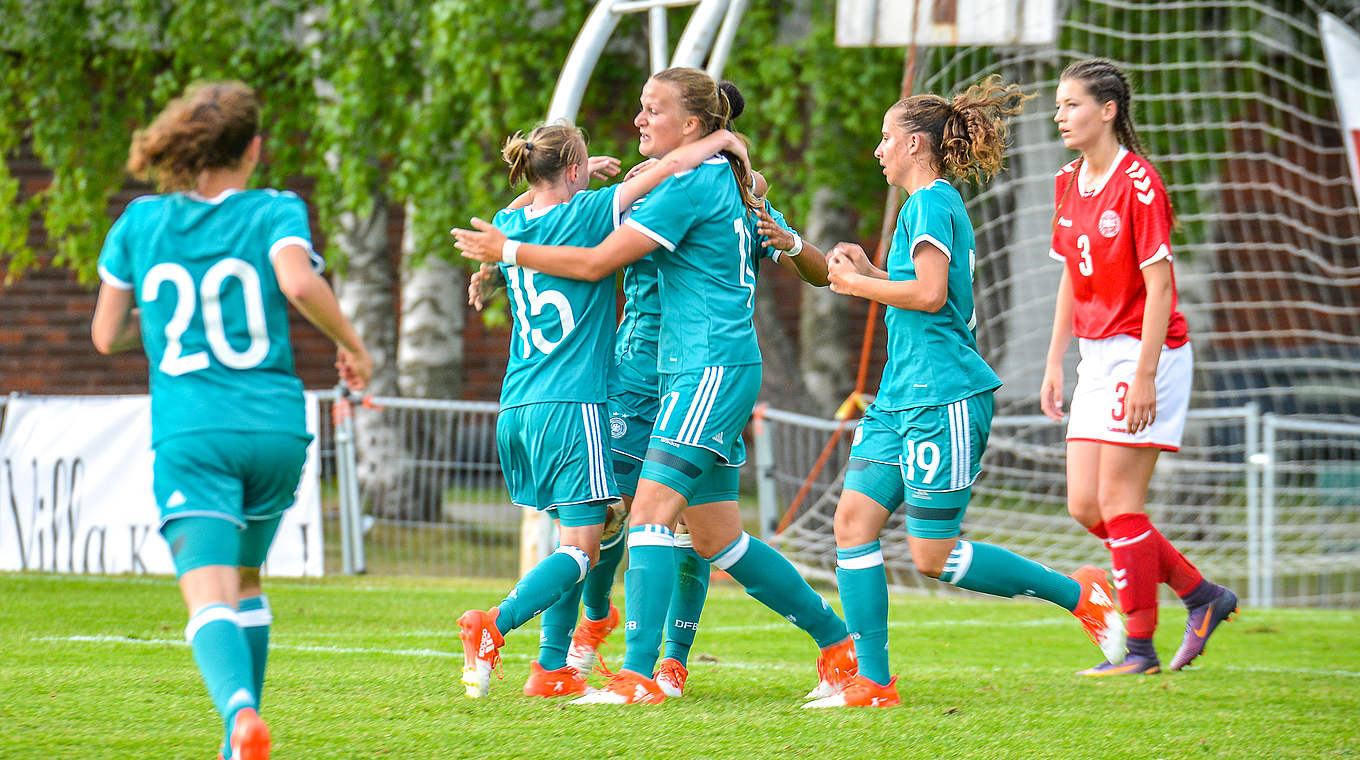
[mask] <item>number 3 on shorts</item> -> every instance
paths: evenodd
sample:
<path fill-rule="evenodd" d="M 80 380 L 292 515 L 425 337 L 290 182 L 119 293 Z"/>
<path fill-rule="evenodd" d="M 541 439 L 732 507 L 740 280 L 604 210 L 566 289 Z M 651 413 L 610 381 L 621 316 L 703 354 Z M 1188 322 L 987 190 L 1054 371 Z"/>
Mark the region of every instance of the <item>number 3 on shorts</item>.
<path fill-rule="evenodd" d="M 922 482 L 927 485 L 932 482 L 939 466 L 940 460 L 940 452 L 937 444 L 931 441 L 923 441 L 919 443 L 910 439 L 906 439 L 906 457 L 902 463 L 906 470 L 907 483 L 915 481 L 916 467 L 920 467 L 924 472 Z"/>

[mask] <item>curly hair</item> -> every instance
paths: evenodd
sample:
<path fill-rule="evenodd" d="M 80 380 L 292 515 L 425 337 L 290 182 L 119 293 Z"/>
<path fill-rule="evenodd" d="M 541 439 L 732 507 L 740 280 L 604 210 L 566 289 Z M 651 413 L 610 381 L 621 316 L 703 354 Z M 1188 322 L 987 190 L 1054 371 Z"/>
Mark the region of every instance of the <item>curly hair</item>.
<path fill-rule="evenodd" d="M 149 126 L 134 133 L 126 167 L 136 177 L 153 180 L 165 191 L 192 189 L 202 171 L 214 168 L 236 168 L 259 128 L 260 106 L 253 89 L 238 81 L 210 81 L 192 83 L 180 97 L 171 101 Z"/>

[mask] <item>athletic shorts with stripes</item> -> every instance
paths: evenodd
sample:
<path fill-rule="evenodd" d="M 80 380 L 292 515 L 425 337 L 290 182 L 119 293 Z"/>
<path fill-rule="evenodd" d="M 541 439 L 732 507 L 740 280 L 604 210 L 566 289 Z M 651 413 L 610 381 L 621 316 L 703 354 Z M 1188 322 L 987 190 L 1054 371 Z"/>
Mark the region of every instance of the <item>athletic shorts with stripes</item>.
<path fill-rule="evenodd" d="M 742 433 L 749 419 L 760 388 L 761 365 L 748 365 L 708 367 L 697 371 L 662 375 L 660 408 L 640 477 L 669 486 L 683 495 L 689 504 L 702 504 L 736 499 L 739 469 L 746 457 Z"/>
<path fill-rule="evenodd" d="M 513 503 L 522 507 L 544 510 L 567 526 L 593 525 L 604 521 L 606 504 L 620 497 L 612 469 L 606 455 L 608 425 L 603 403 L 541 402 L 502 409 L 497 419 L 497 443 L 501 465 Z"/>
<path fill-rule="evenodd" d="M 925 538 L 948 538 L 957 536 L 988 439 L 994 407 L 993 392 L 989 391 L 942 406 L 886 411 L 871 405 L 855 430 L 843 488 L 866 495 L 892 512 L 905 502 L 909 535 Z"/>
<path fill-rule="evenodd" d="M 608 400 L 609 424 L 614 475 L 621 493 L 630 497 L 635 495 L 639 478 L 657 416 L 659 402 L 656 397 L 625 390 L 620 390 L 611 394 Z"/>
<path fill-rule="evenodd" d="M 258 567 L 263 563 L 283 513 L 294 501 L 311 436 L 279 432 L 212 431 L 191 435 L 176 435 L 157 443 L 153 463 L 153 490 L 161 515 L 160 533 L 168 540 L 178 576 L 200 567 L 212 565 Z"/>

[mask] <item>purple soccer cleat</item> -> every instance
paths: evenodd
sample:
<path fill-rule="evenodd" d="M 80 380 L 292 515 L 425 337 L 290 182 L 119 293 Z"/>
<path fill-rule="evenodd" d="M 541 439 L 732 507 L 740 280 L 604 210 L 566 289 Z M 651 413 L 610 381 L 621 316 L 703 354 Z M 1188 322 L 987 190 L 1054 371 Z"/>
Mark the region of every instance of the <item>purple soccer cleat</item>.
<path fill-rule="evenodd" d="M 1131 674 L 1155 674 L 1161 672 L 1160 663 L 1155 655 L 1149 657 L 1131 653 L 1127 653 L 1124 659 L 1119 663 L 1103 662 L 1091 668 L 1078 672 L 1078 675 L 1087 676 L 1109 676 Z"/>
<path fill-rule="evenodd" d="M 1225 587 L 1220 595 L 1213 601 L 1195 608 L 1189 612 L 1183 641 L 1168 667 L 1173 671 L 1179 670 L 1189 664 L 1204 651 L 1207 640 L 1219 624 L 1231 618 L 1238 608 L 1238 598 L 1233 592 Z"/>

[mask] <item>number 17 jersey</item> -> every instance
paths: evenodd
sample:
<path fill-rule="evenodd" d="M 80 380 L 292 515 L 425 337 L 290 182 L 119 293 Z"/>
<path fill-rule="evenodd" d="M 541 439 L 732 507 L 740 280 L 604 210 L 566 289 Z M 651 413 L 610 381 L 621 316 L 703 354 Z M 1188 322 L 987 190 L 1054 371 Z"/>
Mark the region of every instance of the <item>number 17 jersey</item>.
<path fill-rule="evenodd" d="M 294 372 L 286 301 L 278 285 L 272 263 L 274 254 L 291 244 L 313 252 L 305 205 L 293 193 L 265 189 L 227 192 L 213 199 L 182 193 L 146 196 L 133 201 L 109 231 L 99 257 L 100 278 L 111 287 L 134 291 L 139 308 L 142 343 L 149 361 L 153 446 L 170 436 L 206 431 L 268 431 L 306 435 L 302 385 Z"/>

